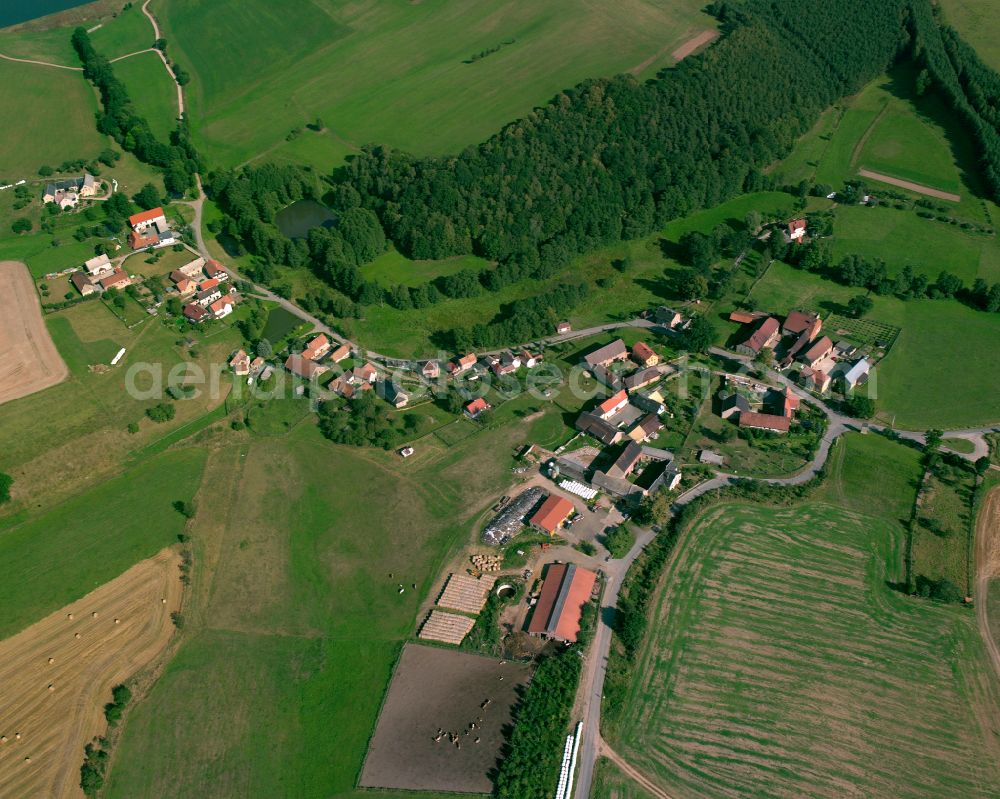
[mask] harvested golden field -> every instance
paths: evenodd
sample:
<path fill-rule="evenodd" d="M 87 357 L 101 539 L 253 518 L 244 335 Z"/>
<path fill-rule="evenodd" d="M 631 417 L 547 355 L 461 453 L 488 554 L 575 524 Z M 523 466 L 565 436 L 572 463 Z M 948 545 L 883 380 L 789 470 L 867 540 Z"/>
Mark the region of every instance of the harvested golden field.
<path fill-rule="evenodd" d="M 0 261 L 0 375 L 0 403 L 26 396 L 58 383 L 68 377 L 68 368 L 58 352 L 44 323 L 40 305 L 29 271 L 23 263 L 12 261 Z"/>
<path fill-rule="evenodd" d="M 0 787 L 0 797 L 83 797 L 79 784 L 84 745 L 106 729 L 103 706 L 111 700 L 111 689 L 151 662 L 164 649 L 174 629 L 170 614 L 180 605 L 179 555 L 169 548 L 141 562 L 112 581 L 0 643 L 0 680 L 4 700 L 0 709 Z"/>

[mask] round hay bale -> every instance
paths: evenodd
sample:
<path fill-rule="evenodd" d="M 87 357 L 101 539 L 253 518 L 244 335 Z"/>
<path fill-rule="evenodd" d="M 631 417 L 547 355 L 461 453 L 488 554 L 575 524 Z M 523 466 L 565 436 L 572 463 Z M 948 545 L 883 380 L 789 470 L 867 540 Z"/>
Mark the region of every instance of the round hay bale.
<path fill-rule="evenodd" d="M 68 613 L 68 614 L 67 618 L 71 620 L 74 619 L 74 614 L 72 613 Z"/>
<path fill-rule="evenodd" d="M 80 633 L 75 633 L 75 637 L 76 639 L 80 639 L 81 637 Z"/>
<path fill-rule="evenodd" d="M 49 683 L 51 684 L 48 685 L 48 690 L 51 691 L 49 692 L 54 691 L 54 684 Z"/>
<path fill-rule="evenodd" d="M 48 664 L 50 664 L 50 665 L 54 663 L 54 659 L 53 657 L 49 657 L 48 660 Z"/>
<path fill-rule="evenodd" d="M 21 734 L 18 732 L 16 732 L 15 735 L 15 739 L 20 740 L 21 738 Z"/>
<path fill-rule="evenodd" d="M 1 735 L 3 736 L 0 736 L 0 743 L 5 743 L 7 742 L 7 738 L 5 735 Z"/>
<path fill-rule="evenodd" d="M 31 761 L 31 760 L 30 756 L 26 756 L 24 759 L 24 760 L 26 763 L 30 763 Z"/>
<path fill-rule="evenodd" d="M 161 600 L 161 604 L 166 604 L 167 602 L 166 598 L 162 598 Z"/>
<path fill-rule="evenodd" d="M 93 612 L 92 613 L 92 618 L 97 618 L 99 614 L 97 613 L 99 612 L 95 611 Z"/>
<path fill-rule="evenodd" d="M 114 620 L 115 625 L 120 624 L 120 619 L 116 618 Z"/>

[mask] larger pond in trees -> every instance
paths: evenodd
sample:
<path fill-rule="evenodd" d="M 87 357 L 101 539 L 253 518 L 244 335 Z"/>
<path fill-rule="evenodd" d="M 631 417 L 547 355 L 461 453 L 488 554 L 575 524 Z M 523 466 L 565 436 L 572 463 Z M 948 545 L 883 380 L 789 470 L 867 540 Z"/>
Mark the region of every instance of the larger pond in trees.
<path fill-rule="evenodd" d="M 311 229 L 317 227 L 332 227 L 337 217 L 326 207 L 313 199 L 302 199 L 284 208 L 277 213 L 275 219 L 276 225 L 282 233 L 290 238 L 305 238 Z"/>

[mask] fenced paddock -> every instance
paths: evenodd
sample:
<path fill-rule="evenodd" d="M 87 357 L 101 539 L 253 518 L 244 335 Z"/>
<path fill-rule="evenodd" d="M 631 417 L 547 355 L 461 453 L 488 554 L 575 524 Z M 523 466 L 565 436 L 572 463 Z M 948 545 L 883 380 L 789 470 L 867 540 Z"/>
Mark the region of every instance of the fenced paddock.
<path fill-rule="evenodd" d="M 492 790 L 491 772 L 495 769 L 504 740 L 503 729 L 511 723 L 511 710 L 516 701 L 518 688 L 530 680 L 531 664 L 509 662 L 453 650 L 409 644 L 404 649 L 390 685 L 369 749 L 360 779 L 360 787 L 446 792 L 487 793 Z"/>

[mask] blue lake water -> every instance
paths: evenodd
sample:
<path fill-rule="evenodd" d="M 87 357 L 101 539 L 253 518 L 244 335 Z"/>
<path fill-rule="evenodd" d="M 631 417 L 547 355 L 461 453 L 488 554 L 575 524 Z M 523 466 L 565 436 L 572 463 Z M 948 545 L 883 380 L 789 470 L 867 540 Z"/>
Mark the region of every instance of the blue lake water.
<path fill-rule="evenodd" d="M 24 22 L 71 8 L 87 4 L 91 0 L 0 0 L 0 28 L 6 27 Z"/>

